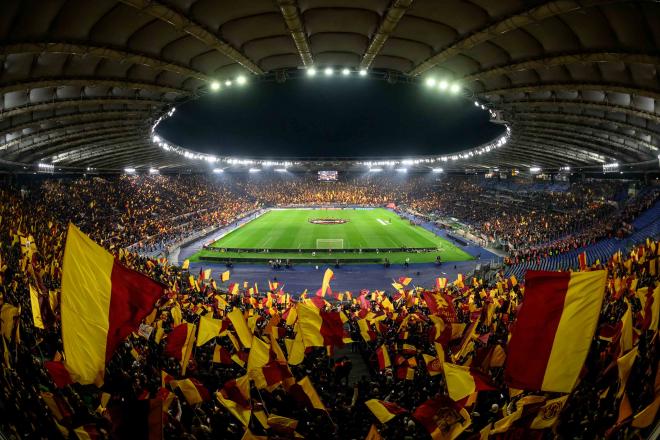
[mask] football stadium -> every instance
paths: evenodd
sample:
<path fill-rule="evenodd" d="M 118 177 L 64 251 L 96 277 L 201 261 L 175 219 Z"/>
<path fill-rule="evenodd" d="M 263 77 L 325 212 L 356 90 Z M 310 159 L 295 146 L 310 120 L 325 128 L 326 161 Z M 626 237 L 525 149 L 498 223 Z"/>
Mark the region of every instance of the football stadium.
<path fill-rule="evenodd" d="M 660 437 L 660 79 L 660 1 L 649 0 L 3 0 L 0 7 L 0 440 L 29 439 L 103 440 L 310 439 L 352 440 L 655 439 Z"/>

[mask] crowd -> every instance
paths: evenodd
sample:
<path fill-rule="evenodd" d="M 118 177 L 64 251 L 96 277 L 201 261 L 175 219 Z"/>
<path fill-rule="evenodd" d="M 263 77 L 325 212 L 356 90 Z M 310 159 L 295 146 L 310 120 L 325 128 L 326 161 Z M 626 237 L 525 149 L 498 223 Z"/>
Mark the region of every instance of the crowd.
<path fill-rule="evenodd" d="M 135 185 L 135 177 L 123 177 L 120 184 L 132 189 L 134 197 L 114 193 L 104 182 L 93 180 L 71 193 L 72 185 L 48 180 L 40 192 L 0 189 L 0 325 L 2 333 L 0 387 L 0 430 L 9 438 L 138 438 L 141 422 L 127 427 L 121 421 L 132 408 L 149 408 L 132 416 L 161 420 L 165 438 L 209 439 L 300 438 L 372 439 L 453 438 L 635 438 L 651 429 L 658 406 L 658 311 L 660 284 L 657 274 L 660 243 L 650 240 L 589 269 L 608 269 L 606 295 L 579 382 L 569 394 L 511 388 L 505 379 L 509 338 L 525 300 L 525 282 L 497 275 L 492 283 L 459 277 L 453 283 L 439 277 L 435 286 L 416 289 L 410 279 L 397 279 L 391 291 L 332 292 L 331 288 L 310 286 L 310 292 L 290 292 L 273 281 L 268 287 L 231 279 L 221 283 L 219 274 L 197 273 L 123 250 L 120 246 L 157 232 L 163 223 L 148 221 L 154 210 L 146 197 L 161 199 L 164 213 L 183 215 L 196 205 L 210 210 L 226 196 L 194 191 L 194 181 L 185 183 L 187 200 L 165 197 L 153 177 L 150 184 Z M 62 369 L 61 269 L 66 223 L 70 218 L 127 266 L 165 285 L 165 291 L 143 323 L 109 358 L 102 386 L 73 384 Z M 457 402 L 450 398 L 448 369 L 463 365 L 475 379 L 475 391 Z M 354 351 L 368 367 L 368 373 L 352 384 L 346 377 Z M 178 337 L 192 327 L 199 343 Z M 236 206 L 221 218 L 223 222 L 244 207 Z M 310 316 L 325 329 L 310 327 Z M 255 206 L 255 200 L 246 199 L 246 206 Z M 139 215 L 146 224 L 130 218 Z"/>
<path fill-rule="evenodd" d="M 128 248 L 152 256 L 205 228 L 217 228 L 231 223 L 246 213 L 270 206 L 328 204 L 383 206 L 393 204 L 402 210 L 409 209 L 429 219 L 455 218 L 469 227 L 472 233 L 491 245 L 502 248 L 509 253 L 511 262 L 540 259 L 590 244 L 604 237 L 625 236 L 631 231 L 631 221 L 656 201 L 660 192 L 653 187 L 637 196 L 620 198 L 629 184 L 615 181 L 598 181 L 567 184 L 565 190 L 553 192 L 551 184 L 545 190 L 537 184 L 517 184 L 515 191 L 499 188 L 486 181 L 451 175 L 438 180 L 422 175 L 391 175 L 387 173 L 347 176 L 335 182 L 318 182 L 315 175 L 276 174 L 247 176 L 239 174 L 218 177 L 205 175 L 90 177 L 79 179 L 48 179 L 22 182 L 22 199 L 33 204 L 47 204 L 56 219 L 63 223 L 73 221 L 104 246 Z"/>

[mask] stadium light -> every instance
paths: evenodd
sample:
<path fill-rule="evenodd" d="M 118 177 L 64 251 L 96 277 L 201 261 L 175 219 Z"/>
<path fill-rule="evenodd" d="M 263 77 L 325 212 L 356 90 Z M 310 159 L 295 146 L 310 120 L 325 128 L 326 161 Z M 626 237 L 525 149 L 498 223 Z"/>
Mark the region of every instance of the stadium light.
<path fill-rule="evenodd" d="M 236 80 L 237 84 L 241 86 L 246 84 L 247 82 L 247 80 L 245 76 L 243 75 L 241 75 L 236 78 Z"/>
<path fill-rule="evenodd" d="M 333 68 L 329 67 L 326 67 L 324 71 L 325 76 L 331 76 L 335 73 L 334 72 Z"/>
<path fill-rule="evenodd" d="M 136 169 L 131 167 L 128 167 L 124 169 L 125 173 L 130 174 L 132 174 L 136 172 Z"/>
<path fill-rule="evenodd" d="M 365 69 L 360 69 L 359 74 L 361 76 L 366 76 L 367 74 L 367 70 Z"/>
<path fill-rule="evenodd" d="M 445 80 L 443 80 L 438 83 L 438 88 L 442 91 L 446 90 L 447 89 L 449 85 L 447 81 Z"/>
<path fill-rule="evenodd" d="M 155 168 L 149 168 L 149 173 L 152 174 L 159 174 L 159 170 Z"/>
<path fill-rule="evenodd" d="M 342 68 L 342 75 L 345 76 L 349 76 L 350 74 L 350 70 L 348 68 L 344 68 L 343 70 Z"/>
<path fill-rule="evenodd" d="M 287 169 L 285 168 L 275 168 L 274 171 L 277 172 L 284 173 L 282 172 L 287 172 Z"/>
<path fill-rule="evenodd" d="M 433 168 L 432 171 L 434 173 L 442 173 L 444 171 L 443 168 Z"/>
<path fill-rule="evenodd" d="M 436 81 L 435 78 L 431 77 L 429 79 L 428 77 L 425 81 L 426 86 L 430 87 L 434 87 L 436 85 Z"/>
<path fill-rule="evenodd" d="M 453 83 L 450 88 L 450 92 L 454 94 L 456 94 L 460 91 L 460 87 L 458 83 Z M 482 107 L 483 109 L 483 106 Z"/>
<path fill-rule="evenodd" d="M 219 91 L 221 87 L 220 83 L 217 81 L 213 81 L 212 83 L 211 81 L 210 87 L 212 91 Z"/>
<path fill-rule="evenodd" d="M 315 76 L 317 72 L 315 68 L 313 67 L 311 67 L 306 70 L 306 72 L 307 76 L 311 77 Z"/>
<path fill-rule="evenodd" d="M 531 172 L 529 173 L 537 173 L 541 171 L 541 168 L 539 167 L 530 167 L 529 171 Z"/>
<path fill-rule="evenodd" d="M 384 170 L 381 168 L 371 168 L 370 167 L 369 172 L 380 172 Z"/>
<path fill-rule="evenodd" d="M 261 169 L 259 168 L 250 168 L 249 171 L 249 173 L 257 173 L 261 171 Z"/>
<path fill-rule="evenodd" d="M 231 80 L 227 80 L 226 82 L 225 80 L 225 84 L 228 88 L 229 87 L 232 85 L 232 81 Z"/>
<path fill-rule="evenodd" d="M 407 168 L 397 168 L 396 171 L 400 173 L 406 173 L 408 171 Z"/>
<path fill-rule="evenodd" d="M 212 171 L 213 173 L 218 174 L 223 173 L 224 171 L 223 169 L 219 168 L 214 168 Z"/>
<path fill-rule="evenodd" d="M 474 105 L 477 107 L 481 106 L 480 105 L 478 101 L 474 101 Z"/>

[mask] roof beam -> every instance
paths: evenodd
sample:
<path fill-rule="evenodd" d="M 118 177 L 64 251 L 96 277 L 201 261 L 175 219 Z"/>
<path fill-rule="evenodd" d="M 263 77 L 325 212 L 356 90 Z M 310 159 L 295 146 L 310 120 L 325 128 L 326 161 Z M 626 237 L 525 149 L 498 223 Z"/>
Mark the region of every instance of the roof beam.
<path fill-rule="evenodd" d="M 63 86 L 84 87 L 108 87 L 140 90 L 144 90 L 161 94 L 172 93 L 182 95 L 190 95 L 193 93 L 188 90 L 179 88 L 144 82 L 137 82 L 120 78 L 112 79 L 101 79 L 93 77 L 87 78 L 75 78 L 63 77 L 61 78 L 52 78 L 41 80 L 21 82 L 0 87 L 0 95 L 18 91 L 29 91 L 34 89 L 47 88 L 58 88 Z"/>
<path fill-rule="evenodd" d="M 620 52 L 602 51 L 604 52 L 583 53 L 542 57 L 488 69 L 460 78 L 461 81 L 467 84 L 473 81 L 483 80 L 494 76 L 533 69 L 544 69 L 557 66 L 562 66 L 579 63 L 589 63 L 622 62 L 628 64 L 641 64 L 660 65 L 660 56 L 648 54 L 636 54 L 624 52 Z"/>
<path fill-rule="evenodd" d="M 96 142 L 115 142 L 115 140 L 142 136 L 139 133 L 129 132 L 120 129 L 120 127 L 109 128 L 90 130 L 88 136 L 66 136 L 60 137 L 56 143 L 45 143 L 40 146 L 45 148 L 37 150 L 33 148 L 25 151 L 20 151 L 16 157 L 23 162 L 30 162 L 47 158 L 67 151 L 72 148 L 76 148 L 86 145 L 91 145 Z M 28 155 L 24 155 L 28 151 L 34 151 Z"/>
<path fill-rule="evenodd" d="M 83 132 L 90 127 L 106 125 L 126 125 L 130 126 L 142 124 L 146 121 L 131 119 L 114 119 L 116 120 L 100 121 L 89 121 L 76 124 L 72 124 L 65 126 L 52 127 L 47 129 L 27 134 L 13 139 L 0 145 L 0 151 L 4 150 L 9 151 L 9 149 L 15 145 L 19 145 L 26 142 L 30 138 L 48 136 L 53 133 L 62 132 L 71 134 L 72 133 Z"/>
<path fill-rule="evenodd" d="M 37 104 L 27 105 L 5 111 L 0 110 L 0 119 L 4 120 L 27 113 L 34 112 L 40 112 L 54 109 L 58 110 L 65 107 L 88 106 L 92 106 L 97 105 L 101 106 L 108 105 L 129 105 L 157 107 L 170 104 L 168 101 L 163 101 L 146 99 L 132 98 L 75 98 L 77 99 L 55 100 Z"/>
<path fill-rule="evenodd" d="M 516 13 L 462 38 L 420 63 L 407 73 L 412 76 L 419 75 L 456 55 L 469 50 L 493 38 L 528 25 L 545 20 L 551 17 L 580 9 L 611 2 L 612 0 L 556 0 Z"/>
<path fill-rule="evenodd" d="M 394 31 L 399 22 L 413 3 L 413 0 L 392 0 L 389 7 L 384 16 L 376 32 L 373 36 L 363 57 L 360 63 L 360 68 L 365 69 L 369 68 L 389 37 Z"/>
<path fill-rule="evenodd" d="M 572 107 L 582 110 L 586 109 L 602 111 L 606 113 L 611 112 L 616 112 L 621 113 L 635 117 L 650 120 L 660 124 L 660 115 L 658 114 L 625 106 L 581 100 L 517 100 L 515 101 L 506 101 L 497 103 L 496 108 L 503 108 L 530 107 Z M 512 112 L 515 114 L 515 110 Z"/>
<path fill-rule="evenodd" d="M 139 137 L 128 137 L 123 140 L 110 143 L 106 142 L 98 142 L 80 149 L 74 150 L 67 152 L 68 156 L 62 161 L 73 166 L 78 163 L 91 159 L 87 164 L 92 164 L 110 157 L 116 153 L 129 151 L 136 156 L 143 150 L 135 147 L 143 146 L 147 147 L 147 140 Z"/>
<path fill-rule="evenodd" d="M 236 62 L 254 74 L 262 74 L 265 72 L 245 55 L 237 50 L 227 42 L 221 39 L 198 23 L 168 6 L 160 1 L 154 0 L 119 0 L 123 3 L 133 7 L 162 21 L 170 25 L 180 32 L 185 33 L 197 39 L 219 52 L 223 55 Z"/>
<path fill-rule="evenodd" d="M 569 122 L 538 120 L 521 120 L 512 122 L 514 127 L 522 127 L 522 129 L 528 126 L 550 128 L 556 129 L 565 132 L 578 132 L 587 134 L 595 139 L 606 140 L 614 145 L 619 145 L 623 148 L 635 148 L 636 151 L 643 152 L 637 147 L 632 147 L 628 144 L 634 144 L 643 147 L 650 151 L 657 151 L 659 148 L 643 140 L 624 133 L 612 131 L 605 128 L 592 126 L 583 124 L 574 124 Z M 599 137 L 597 133 L 603 134 Z"/>
<path fill-rule="evenodd" d="M 622 147 L 622 144 L 613 144 L 605 139 L 599 138 L 574 131 L 570 132 L 568 136 L 566 131 L 543 127 L 528 127 L 523 129 L 519 132 L 520 136 L 527 135 L 546 137 L 551 137 L 554 139 L 560 139 L 570 143 L 574 143 L 590 150 L 597 152 L 597 154 L 608 155 L 621 159 L 625 162 L 627 161 L 622 159 L 632 159 L 634 155 L 637 158 L 631 162 L 646 160 L 653 158 L 640 153 L 639 149 L 635 149 L 628 146 Z"/>
<path fill-rule="evenodd" d="M 144 111 L 134 110 L 122 110 L 118 111 L 103 111 L 87 112 L 59 115 L 30 121 L 0 130 L 0 144 L 3 136 L 8 134 L 32 128 L 38 129 L 43 124 L 65 124 L 69 122 L 73 122 L 90 119 L 95 121 L 110 120 L 133 117 L 148 117 L 150 113 L 148 110 Z"/>
<path fill-rule="evenodd" d="M 305 67 L 310 67 L 313 63 L 313 57 L 298 5 L 296 0 L 277 0 L 277 4 L 279 7 L 290 34 L 298 50 L 298 52 Z"/>
<path fill-rule="evenodd" d="M 553 84 L 534 84 L 483 90 L 476 93 L 479 96 L 505 95 L 509 94 L 530 93 L 538 93 L 560 91 L 581 91 L 585 90 L 594 91 L 598 91 L 606 93 L 613 93 L 628 94 L 632 96 L 642 96 L 660 100 L 660 91 L 656 91 L 645 89 L 640 89 L 623 85 L 615 85 L 604 83 L 555 83 Z"/>
<path fill-rule="evenodd" d="M 563 146 L 526 135 L 518 135 L 509 141 L 512 145 L 512 150 L 516 150 L 518 146 L 523 145 L 527 147 L 524 151 L 524 155 L 532 155 L 535 157 L 543 158 L 548 162 L 552 162 L 561 165 L 563 161 L 559 158 L 582 161 L 584 163 L 596 163 L 593 158 L 579 151 L 576 151 L 574 146 L 567 145 Z M 543 144 L 543 148 L 539 148 L 539 144 Z"/>
<path fill-rule="evenodd" d="M 655 138 L 660 139 L 660 132 L 656 132 L 640 126 L 624 121 L 595 117 L 596 116 L 585 115 L 573 113 L 525 111 L 526 112 L 517 112 L 511 121 L 542 120 L 549 119 L 554 121 L 557 120 L 567 120 L 582 123 L 588 122 L 588 123 L 597 125 L 604 124 L 613 124 L 628 130 L 633 130 Z"/>
<path fill-rule="evenodd" d="M 543 144 L 545 149 L 548 146 L 553 146 L 559 149 L 559 151 L 565 150 L 574 152 L 579 157 L 584 157 L 596 163 L 603 163 L 600 160 L 606 161 L 615 159 L 617 157 L 610 151 L 603 151 L 591 144 L 585 144 L 584 142 L 573 139 L 568 139 L 563 136 L 557 136 L 545 133 L 537 132 L 526 132 L 517 135 L 516 139 L 526 139 L 537 144 Z M 602 156 L 603 159 L 597 160 L 589 155 Z"/>
<path fill-rule="evenodd" d="M 211 80 L 209 76 L 200 71 L 178 64 L 155 58 L 139 53 L 105 47 L 77 43 L 55 42 L 46 42 L 42 43 L 17 43 L 0 46 L 0 56 L 14 54 L 29 54 L 38 55 L 46 53 L 55 53 L 83 56 L 89 55 L 119 62 L 125 62 L 142 65 L 154 69 L 172 72 L 185 77 L 192 77 L 207 82 Z"/>

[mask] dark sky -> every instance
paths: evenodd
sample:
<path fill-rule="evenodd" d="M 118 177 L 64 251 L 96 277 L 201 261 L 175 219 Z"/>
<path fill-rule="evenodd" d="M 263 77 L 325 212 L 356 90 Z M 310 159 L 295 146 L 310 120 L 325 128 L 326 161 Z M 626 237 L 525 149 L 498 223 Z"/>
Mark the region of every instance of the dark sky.
<path fill-rule="evenodd" d="M 193 150 L 215 154 L 265 158 L 300 157 L 352 157 L 377 156 L 400 157 L 418 155 L 450 153 L 475 146 L 494 138 L 503 132 L 502 127 L 488 122 L 488 112 L 476 108 L 472 101 L 431 90 L 420 84 L 391 84 L 381 81 L 355 77 L 347 78 L 319 76 L 288 81 L 284 84 L 254 81 L 240 88 L 235 86 L 179 106 L 173 117 L 161 123 L 156 131 L 169 141 Z"/>

